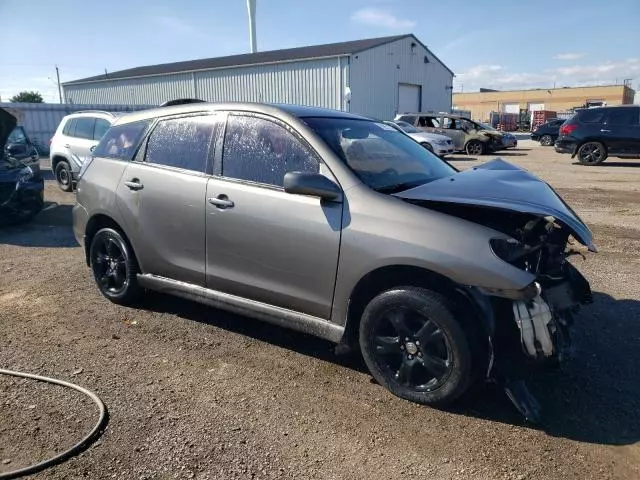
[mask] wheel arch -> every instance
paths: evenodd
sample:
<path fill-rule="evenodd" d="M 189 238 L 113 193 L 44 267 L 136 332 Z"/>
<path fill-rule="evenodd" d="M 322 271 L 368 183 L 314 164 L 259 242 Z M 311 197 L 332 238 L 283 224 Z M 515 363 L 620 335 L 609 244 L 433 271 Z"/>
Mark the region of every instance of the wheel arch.
<path fill-rule="evenodd" d="M 97 232 L 103 228 L 112 228 L 119 231 L 131 248 L 133 254 L 136 259 L 135 248 L 131 242 L 130 238 L 122 226 L 118 222 L 108 215 L 101 213 L 99 213 L 94 215 L 89 219 L 85 228 L 84 251 L 85 249 L 85 260 L 88 266 L 90 265 L 90 249 L 93 238 Z"/>
<path fill-rule="evenodd" d="M 51 159 L 51 170 L 55 172 L 55 170 L 58 164 L 62 161 L 66 162 L 70 165 L 69 159 L 65 156 L 60 154 L 55 154 Z"/>
<path fill-rule="evenodd" d="M 493 315 L 493 311 L 488 298 L 475 289 L 463 286 L 441 274 L 425 268 L 408 265 L 388 265 L 374 269 L 362 277 L 353 288 L 349 298 L 344 335 L 340 343 L 352 346 L 357 345 L 360 320 L 366 306 L 375 296 L 384 291 L 395 287 L 406 286 L 427 288 L 443 295 L 449 299 L 458 307 L 468 312 L 479 321 L 484 332 L 489 336 L 493 333 L 495 322 Z"/>

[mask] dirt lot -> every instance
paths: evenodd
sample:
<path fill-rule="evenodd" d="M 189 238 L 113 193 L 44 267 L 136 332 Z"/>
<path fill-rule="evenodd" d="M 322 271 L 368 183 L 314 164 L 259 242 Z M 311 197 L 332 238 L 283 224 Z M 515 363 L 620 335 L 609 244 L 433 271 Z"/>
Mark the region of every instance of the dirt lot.
<path fill-rule="evenodd" d="M 40 478 L 196 479 L 267 478 L 367 479 L 414 478 L 445 479 L 640 478 L 640 252 L 640 161 L 626 163 L 612 159 L 599 167 L 580 167 L 548 148 L 521 141 L 521 147 L 502 156 L 538 174 L 554 186 L 593 229 L 600 253 L 575 262 L 592 283 L 596 301 L 580 315 L 575 338 L 577 354 L 561 371 L 532 378 L 532 388 L 546 410 L 542 428 L 528 427 L 500 392 L 489 387 L 447 412 L 426 408 L 397 399 L 372 382 L 359 358 L 336 357 L 329 342 L 176 299 L 150 295 L 140 310 L 114 306 L 100 296 L 70 229 L 73 195 L 61 193 L 49 178 L 46 188 L 47 201 L 60 203 L 26 226 L 0 232 L 0 366 L 71 380 L 97 392 L 109 406 L 110 424 L 100 441 L 80 456 L 35 477 Z M 0 376 L 0 473 L 36 462 L 71 445 L 90 429 L 97 415 L 91 403 L 58 388 Z M 453 163 L 464 169 L 482 161 L 458 156 Z"/>

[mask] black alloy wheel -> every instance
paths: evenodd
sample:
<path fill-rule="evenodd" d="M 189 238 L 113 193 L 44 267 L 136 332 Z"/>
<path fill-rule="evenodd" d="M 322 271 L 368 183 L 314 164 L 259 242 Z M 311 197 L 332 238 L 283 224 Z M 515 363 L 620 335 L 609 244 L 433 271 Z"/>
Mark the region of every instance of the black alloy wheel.
<path fill-rule="evenodd" d="M 577 153 L 578 159 L 581 164 L 586 165 L 596 165 L 603 162 L 607 157 L 607 152 L 603 144 L 598 142 L 587 142 L 580 147 Z"/>
<path fill-rule="evenodd" d="M 554 144 L 553 137 L 550 135 L 546 134 L 542 136 L 540 140 L 540 144 L 543 146 L 550 146 Z"/>
<path fill-rule="evenodd" d="M 138 296 L 140 290 L 137 283 L 137 263 L 128 244 L 117 230 L 109 228 L 105 228 L 98 231 L 92 239 L 90 250 L 90 263 L 94 278 L 102 294 L 111 301 L 120 304 L 131 304 Z"/>
<path fill-rule="evenodd" d="M 69 164 L 65 161 L 59 161 L 55 168 L 55 176 L 59 187 L 62 191 L 69 192 L 73 189 L 73 181 L 71 169 Z"/>
<path fill-rule="evenodd" d="M 451 402 L 464 393 L 474 381 L 483 362 L 482 349 L 478 346 L 483 337 L 471 326 L 472 335 L 462 327 L 462 323 L 447 299 L 438 293 L 415 287 L 402 287 L 384 292 L 373 299 L 365 309 L 360 326 L 360 346 L 366 363 L 375 379 L 397 396 L 419 403 L 433 405 L 443 405 Z"/>
<path fill-rule="evenodd" d="M 471 140 L 466 144 L 465 149 L 467 155 L 472 156 L 476 156 L 483 155 L 485 150 L 484 146 L 481 141 L 475 140 Z"/>

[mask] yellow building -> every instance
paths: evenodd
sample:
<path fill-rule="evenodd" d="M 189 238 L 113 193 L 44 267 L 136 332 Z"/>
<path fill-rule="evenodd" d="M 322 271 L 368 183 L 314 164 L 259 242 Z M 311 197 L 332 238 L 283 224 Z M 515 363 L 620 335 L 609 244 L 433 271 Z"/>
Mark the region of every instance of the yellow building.
<path fill-rule="evenodd" d="M 586 106 L 632 104 L 634 100 L 635 91 L 627 85 L 612 85 L 610 86 L 579 87 L 502 91 L 483 89 L 479 92 L 453 94 L 453 108 L 471 111 L 472 119 L 479 121 L 488 121 L 490 112 L 518 113 L 524 111 L 544 110 L 562 112 Z"/>

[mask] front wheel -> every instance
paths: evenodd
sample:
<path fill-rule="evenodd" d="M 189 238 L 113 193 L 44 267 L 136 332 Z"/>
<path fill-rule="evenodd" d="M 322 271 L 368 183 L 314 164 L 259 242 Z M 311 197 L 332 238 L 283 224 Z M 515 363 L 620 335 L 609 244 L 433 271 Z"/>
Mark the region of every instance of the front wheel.
<path fill-rule="evenodd" d="M 436 406 L 448 404 L 466 392 L 476 379 L 483 363 L 482 335 L 465 330 L 449 301 L 443 296 L 427 289 L 412 287 L 402 287 L 379 294 L 368 304 L 361 319 L 359 337 L 361 350 L 365 361 L 373 377 L 396 396 L 418 403 Z"/>
<path fill-rule="evenodd" d="M 577 154 L 580 164 L 587 165 L 596 165 L 602 163 L 607 157 L 607 152 L 605 147 L 602 143 L 598 142 L 587 142 L 581 146 L 578 150 Z"/>
<path fill-rule="evenodd" d="M 483 155 L 485 151 L 485 147 L 483 143 L 477 140 L 471 140 L 466 144 L 465 149 L 466 153 L 470 156 L 474 156 Z"/>
<path fill-rule="evenodd" d="M 128 243 L 119 231 L 111 228 L 103 228 L 94 235 L 90 248 L 90 264 L 96 284 L 103 295 L 112 302 L 123 305 L 129 305 L 133 303 L 139 298 L 141 290 L 137 281 L 138 266 L 133 252 Z"/>
<path fill-rule="evenodd" d="M 540 140 L 540 144 L 543 146 L 549 146 L 553 145 L 553 137 L 550 135 L 546 135 L 546 134 L 542 136 Z"/>
<path fill-rule="evenodd" d="M 427 142 L 422 142 L 421 145 L 432 153 L 434 153 L 434 150 L 432 146 Z"/>

